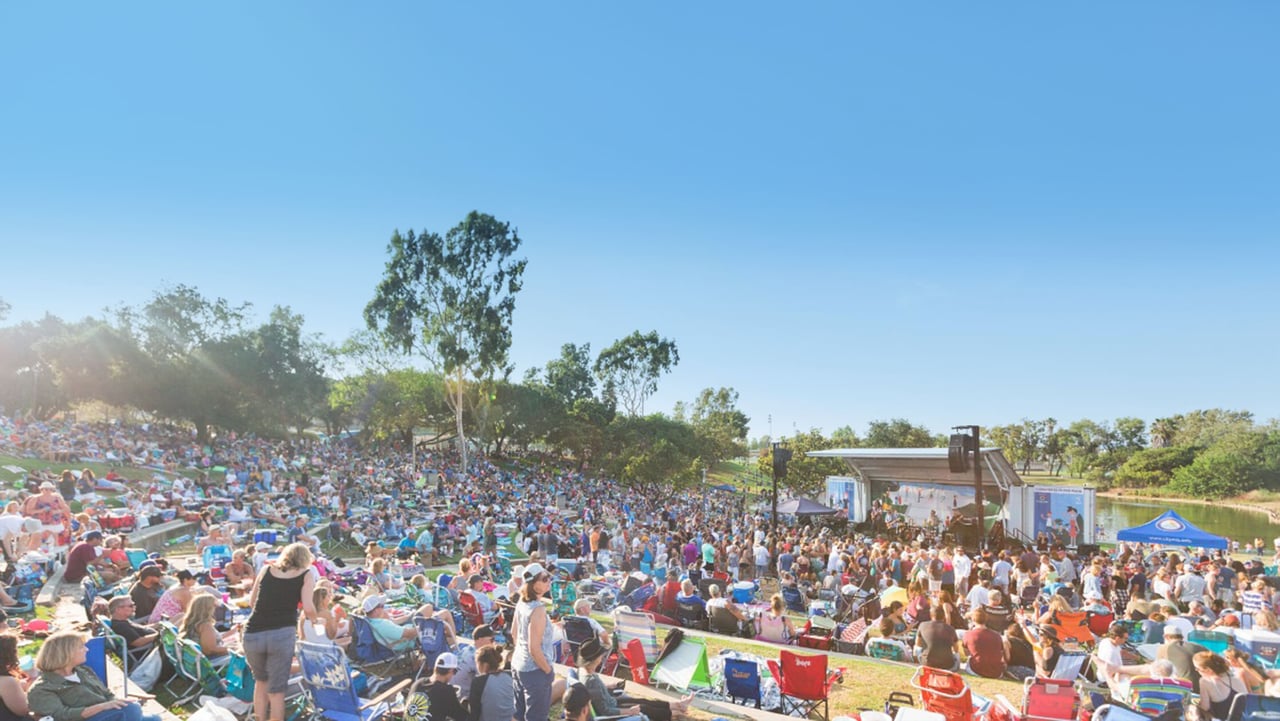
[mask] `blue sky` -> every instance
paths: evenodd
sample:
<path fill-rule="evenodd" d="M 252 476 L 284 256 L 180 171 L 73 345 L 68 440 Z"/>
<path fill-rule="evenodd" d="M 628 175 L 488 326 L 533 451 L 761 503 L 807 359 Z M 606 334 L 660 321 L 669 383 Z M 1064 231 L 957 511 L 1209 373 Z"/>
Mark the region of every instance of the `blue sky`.
<path fill-rule="evenodd" d="M 0 244 L 6 262 L 0 296 L 13 306 L 10 322 L 52 313 L 75 318 L 121 302 L 138 304 L 164 283 L 193 283 L 208 295 L 295 308 L 315 331 L 339 340 L 356 328 L 383 268 L 386 241 L 394 227 L 444 231 L 476 208 L 517 225 L 530 264 L 517 306 L 513 359 L 520 369 L 546 362 L 565 341 L 601 347 L 635 329 L 675 338 L 683 360 L 648 406 L 661 411 L 711 385 L 738 388 L 754 434 L 824 428 L 902 416 L 940 431 L 951 424 L 1012 422 L 1022 417 L 1153 417 L 1203 407 L 1247 408 L 1264 418 L 1280 416 L 1276 368 L 1280 207 L 1279 3 L 1260 0 L 1210 6 L 1192 2 L 1074 3 L 301 3 L 9 3 L 1 7 Z"/>

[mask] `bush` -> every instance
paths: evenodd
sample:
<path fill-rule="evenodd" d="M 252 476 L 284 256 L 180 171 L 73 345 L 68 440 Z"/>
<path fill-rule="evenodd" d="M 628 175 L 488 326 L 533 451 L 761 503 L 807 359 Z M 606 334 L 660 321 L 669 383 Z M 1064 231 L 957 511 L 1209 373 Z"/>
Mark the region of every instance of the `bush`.
<path fill-rule="evenodd" d="M 1198 497 L 1224 497 L 1237 495 L 1260 488 L 1274 487 L 1280 477 L 1280 433 L 1247 431 L 1225 437 L 1196 457 L 1192 463 L 1175 470 L 1170 489 L 1182 494 Z"/>
<path fill-rule="evenodd" d="M 1196 449 L 1191 446 L 1173 446 L 1169 447 L 1143 449 L 1133 454 L 1115 473 L 1114 482 L 1117 486 L 1134 488 L 1147 487 L 1162 487 L 1173 482 L 1175 470 L 1193 463 L 1196 456 Z"/>

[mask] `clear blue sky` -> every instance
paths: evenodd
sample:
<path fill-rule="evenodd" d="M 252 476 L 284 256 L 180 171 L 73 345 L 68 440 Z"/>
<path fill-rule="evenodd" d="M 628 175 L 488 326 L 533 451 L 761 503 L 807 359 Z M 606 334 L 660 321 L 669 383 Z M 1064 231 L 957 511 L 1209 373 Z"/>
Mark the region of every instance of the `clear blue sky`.
<path fill-rule="evenodd" d="M 164 283 L 193 283 L 208 295 L 295 308 L 312 329 L 338 341 L 360 325 L 394 227 L 446 230 L 475 208 L 517 225 L 530 263 L 517 307 L 513 358 L 520 369 L 543 363 L 569 341 L 601 347 L 633 330 L 655 330 L 676 340 L 683 360 L 648 407 L 664 411 L 708 385 L 738 388 L 754 434 L 787 432 L 902 416 L 940 431 L 951 424 L 1160 415 L 1213 406 L 1250 409 L 1262 418 L 1280 416 L 1280 287 L 1275 278 L 1280 262 L 1280 2 L 918 3 L 7 3 L 0 7 L 0 245 L 5 263 L 0 296 L 14 306 L 9 322 L 51 313 L 75 318 L 121 302 L 140 303 Z"/>

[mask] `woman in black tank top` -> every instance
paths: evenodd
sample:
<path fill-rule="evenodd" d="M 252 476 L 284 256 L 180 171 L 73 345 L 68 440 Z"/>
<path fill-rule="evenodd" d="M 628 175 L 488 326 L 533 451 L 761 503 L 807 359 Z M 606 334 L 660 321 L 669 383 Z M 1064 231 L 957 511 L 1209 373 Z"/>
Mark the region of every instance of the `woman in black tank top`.
<path fill-rule="evenodd" d="M 312 555 L 307 547 L 299 542 L 285 546 L 279 560 L 273 565 L 266 565 L 258 575 L 251 596 L 251 614 L 246 625 L 243 640 L 245 656 L 255 679 L 254 716 L 261 721 L 277 721 L 285 718 L 285 693 L 290 675 L 297 637 L 299 603 L 309 622 L 315 619 L 313 600 L 315 576 L 312 571 Z"/>

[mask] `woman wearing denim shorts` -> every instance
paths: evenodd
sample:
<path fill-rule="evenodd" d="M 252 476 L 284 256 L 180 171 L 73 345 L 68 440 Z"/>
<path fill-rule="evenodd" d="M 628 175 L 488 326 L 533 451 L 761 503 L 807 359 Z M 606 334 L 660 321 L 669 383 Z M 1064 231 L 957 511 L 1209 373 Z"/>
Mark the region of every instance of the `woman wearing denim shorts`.
<path fill-rule="evenodd" d="M 245 628 L 243 643 L 246 660 L 255 679 L 254 714 L 259 721 L 282 721 L 285 717 L 285 696 L 295 650 L 299 603 L 309 622 L 315 620 L 313 594 L 315 579 L 311 566 L 313 558 L 308 548 L 299 542 L 284 547 L 279 561 L 264 566 L 258 575 L 251 596 L 252 611 Z"/>

